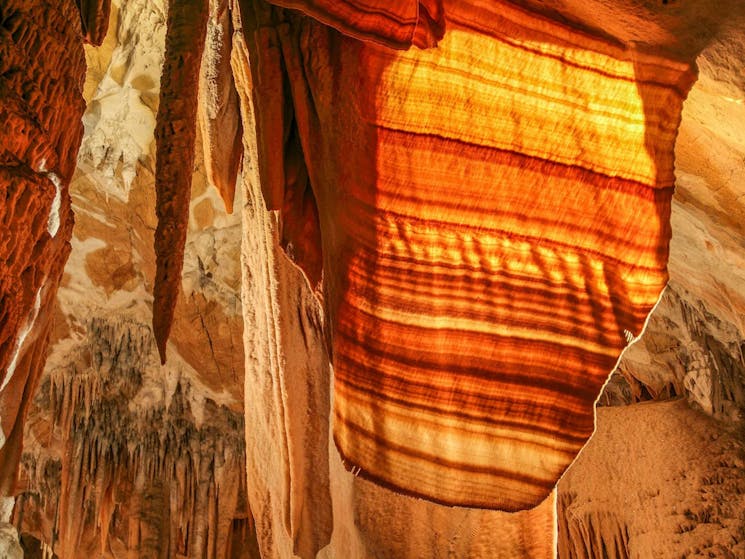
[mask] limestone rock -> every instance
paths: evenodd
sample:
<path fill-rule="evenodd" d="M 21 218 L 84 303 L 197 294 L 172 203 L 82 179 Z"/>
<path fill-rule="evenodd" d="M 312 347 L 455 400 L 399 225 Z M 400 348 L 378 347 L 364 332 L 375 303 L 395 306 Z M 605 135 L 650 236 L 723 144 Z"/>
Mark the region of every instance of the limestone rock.
<path fill-rule="evenodd" d="M 266 209 L 256 165 L 244 166 L 243 244 L 242 248 L 244 332 L 246 351 L 246 416 L 247 458 L 249 502 L 256 521 L 256 538 L 263 557 L 288 558 L 350 559 L 453 556 L 474 559 L 522 557 L 544 559 L 552 556 L 553 497 L 534 510 L 515 514 L 444 506 L 399 494 L 358 477 L 346 470 L 330 436 L 330 408 L 332 375 L 325 343 L 321 308 L 302 272 L 290 263 L 280 245 L 279 217 Z M 233 67 L 242 101 L 245 131 L 256 124 L 247 86 L 251 77 L 239 13 L 233 12 L 236 19 L 233 58 Z M 257 162 L 258 145 L 247 135 L 245 150 L 247 162 Z"/>
<path fill-rule="evenodd" d="M 742 456 L 745 451 L 741 430 L 745 374 L 743 357 L 743 296 L 743 203 L 739 194 L 745 169 L 741 130 L 745 112 L 741 74 L 743 34 L 741 28 L 727 29 L 699 56 L 700 76 L 686 103 L 676 151 L 677 189 L 672 210 L 671 281 L 639 341 L 629 348 L 599 403 L 627 404 L 644 400 L 644 404 L 598 411 L 598 432 L 559 486 L 560 553 L 562 557 L 600 557 L 604 545 L 610 557 L 738 557 L 743 554 Z M 615 454 L 616 462 L 604 457 Z"/>
<path fill-rule="evenodd" d="M 160 69 L 163 64 L 163 48 L 166 24 L 165 5 L 163 1 L 129 0 L 120 5 L 115 4 L 111 14 L 110 32 L 100 48 L 86 48 L 88 71 L 86 82 L 86 99 L 88 104 L 83 120 L 85 132 L 80 152 L 80 161 L 86 174 L 92 166 L 98 177 L 106 187 L 106 194 L 126 203 L 136 174 L 138 163 L 152 163 L 151 149 L 154 137 L 155 119 L 160 91 Z"/>

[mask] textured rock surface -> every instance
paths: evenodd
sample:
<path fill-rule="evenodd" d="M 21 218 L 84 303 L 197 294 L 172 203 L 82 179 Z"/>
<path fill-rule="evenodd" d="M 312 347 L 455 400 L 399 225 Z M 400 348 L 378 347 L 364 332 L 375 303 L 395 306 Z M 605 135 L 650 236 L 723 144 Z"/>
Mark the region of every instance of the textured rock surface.
<path fill-rule="evenodd" d="M 24 455 L 21 493 L 16 503 L 15 520 L 22 530 L 48 542 L 58 557 L 71 558 L 82 555 L 158 557 L 250 558 L 247 544 L 251 524 L 245 502 L 244 447 L 242 415 L 217 402 L 220 397 L 198 383 L 197 374 L 184 365 L 163 370 L 158 365 L 152 335 L 147 325 L 132 319 L 91 317 L 84 334 L 75 341 L 61 340 L 67 351 L 53 353 L 27 429 L 27 443 L 32 449 Z"/>
<path fill-rule="evenodd" d="M 22 443 L 24 419 L 43 366 L 55 294 L 69 250 L 73 222 L 68 188 L 83 130 L 80 120 L 84 107 L 82 93 L 85 70 L 79 12 L 73 1 L 4 1 L 0 7 L 0 109 L 0 221 L 4 230 L 0 246 L 0 261 L 3 265 L 0 275 L 0 497 L 12 494 Z"/>
<path fill-rule="evenodd" d="M 22 548 L 19 542 L 18 535 L 16 528 L 12 525 L 4 522 L 0 522 L 0 556 L 6 559 L 23 559 L 24 553 Z"/>
<path fill-rule="evenodd" d="M 559 556 L 563 558 L 605 558 L 614 559 L 658 557 L 663 558 L 685 557 L 734 559 L 745 555 L 745 448 L 737 436 L 723 431 L 720 425 L 678 400 L 673 402 L 641 404 L 622 408 L 602 408 L 598 410 L 598 430 L 561 484 L 559 500 Z"/>
<path fill-rule="evenodd" d="M 88 49 L 88 71 L 86 79 L 85 96 L 88 106 L 84 116 L 85 134 L 81 148 L 80 162 L 94 167 L 97 172 L 108 178 L 121 177 L 121 181 L 108 180 L 106 193 L 126 203 L 137 169 L 137 163 L 149 157 L 154 135 L 155 115 L 158 105 L 160 73 L 163 62 L 163 45 L 165 29 L 165 10 L 163 2 L 147 2 L 143 0 L 130 0 L 122 4 L 114 2 L 108 36 L 99 50 Z"/>

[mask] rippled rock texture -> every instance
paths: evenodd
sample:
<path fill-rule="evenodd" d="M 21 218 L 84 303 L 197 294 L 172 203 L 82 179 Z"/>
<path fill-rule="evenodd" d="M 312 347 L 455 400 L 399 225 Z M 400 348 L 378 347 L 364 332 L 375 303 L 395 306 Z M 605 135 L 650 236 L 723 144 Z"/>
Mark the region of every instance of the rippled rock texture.
<path fill-rule="evenodd" d="M 42 371 L 57 289 L 70 248 L 73 220 L 68 189 L 83 131 L 80 120 L 85 106 L 82 95 L 85 65 L 79 12 L 73 0 L 53 1 L 4 1 L 0 7 L 0 119 L 3 129 L 0 140 L 0 221 L 3 225 L 0 260 L 3 264 L 0 276 L 0 450 L 0 496 L 12 495 L 23 438 L 23 423 Z"/>

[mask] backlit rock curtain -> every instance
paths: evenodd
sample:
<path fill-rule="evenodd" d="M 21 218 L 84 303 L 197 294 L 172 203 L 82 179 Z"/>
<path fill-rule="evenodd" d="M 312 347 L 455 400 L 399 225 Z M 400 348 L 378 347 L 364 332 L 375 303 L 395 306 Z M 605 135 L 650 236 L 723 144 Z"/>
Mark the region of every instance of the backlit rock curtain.
<path fill-rule="evenodd" d="M 593 431 L 593 403 L 627 341 L 640 332 L 667 279 L 670 202 L 673 190 L 673 147 L 684 97 L 695 78 L 690 66 L 626 49 L 502 2 L 470 0 L 446 2 L 276 2 L 299 9 L 342 32 L 293 11 L 283 11 L 258 1 L 241 2 L 251 60 L 262 185 L 268 207 L 281 210 L 283 244 L 315 286 L 321 278 L 331 337 L 334 372 L 334 438 L 348 469 L 398 491 L 449 504 L 513 510 L 525 509 L 542 501 Z"/>

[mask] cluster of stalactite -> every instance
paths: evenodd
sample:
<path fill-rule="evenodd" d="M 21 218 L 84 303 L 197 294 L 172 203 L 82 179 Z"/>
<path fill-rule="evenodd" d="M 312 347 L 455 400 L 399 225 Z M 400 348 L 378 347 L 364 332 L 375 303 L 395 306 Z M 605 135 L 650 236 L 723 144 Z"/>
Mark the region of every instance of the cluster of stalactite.
<path fill-rule="evenodd" d="M 198 412 L 193 409 L 189 381 L 180 379 L 161 391 L 145 385 L 145 369 L 153 367 L 153 338 L 149 328 L 135 322 L 95 320 L 89 324 L 85 341 L 70 352 L 70 362 L 50 372 L 36 400 L 35 407 L 52 410 L 53 425 L 46 425 L 41 414 L 33 416 L 39 423 L 30 425 L 30 431 L 46 444 L 24 454 L 19 498 L 16 505 L 14 523 L 24 532 L 46 542 L 59 557 L 76 557 L 83 553 L 129 552 L 139 557 L 176 556 L 234 559 L 251 558 L 251 520 L 246 504 L 245 471 L 245 444 L 242 416 L 206 399 Z M 153 401 L 147 395 L 157 390 Z"/>

